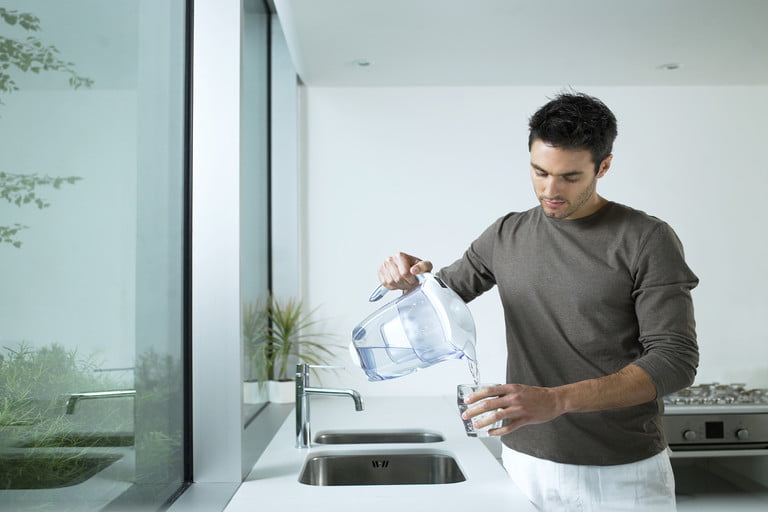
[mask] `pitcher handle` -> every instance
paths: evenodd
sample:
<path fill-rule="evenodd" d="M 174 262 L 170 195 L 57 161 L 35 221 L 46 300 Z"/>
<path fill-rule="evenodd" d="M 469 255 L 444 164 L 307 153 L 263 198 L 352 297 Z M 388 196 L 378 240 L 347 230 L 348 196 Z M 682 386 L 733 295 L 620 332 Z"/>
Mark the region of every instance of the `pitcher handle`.
<path fill-rule="evenodd" d="M 390 290 L 383 285 L 379 285 L 373 292 L 369 298 L 369 302 L 375 302 L 381 299 Z M 432 275 L 428 273 L 423 273 L 421 274 L 417 274 L 415 275 L 420 285 L 428 278 L 426 277 Z"/>

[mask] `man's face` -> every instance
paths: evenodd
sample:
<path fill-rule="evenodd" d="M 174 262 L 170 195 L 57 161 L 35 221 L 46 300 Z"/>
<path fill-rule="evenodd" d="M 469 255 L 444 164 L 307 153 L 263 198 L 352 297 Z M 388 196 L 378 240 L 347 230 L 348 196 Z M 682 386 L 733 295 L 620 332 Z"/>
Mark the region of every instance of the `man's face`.
<path fill-rule="evenodd" d="M 596 175 L 591 153 L 587 150 L 571 150 L 551 146 L 540 140 L 535 140 L 531 147 L 531 177 L 536 195 L 546 215 L 553 218 L 572 220 L 590 215 L 602 207 L 605 201 L 596 194 L 596 181 L 605 174 L 610 166 L 612 155 L 603 160 Z"/>

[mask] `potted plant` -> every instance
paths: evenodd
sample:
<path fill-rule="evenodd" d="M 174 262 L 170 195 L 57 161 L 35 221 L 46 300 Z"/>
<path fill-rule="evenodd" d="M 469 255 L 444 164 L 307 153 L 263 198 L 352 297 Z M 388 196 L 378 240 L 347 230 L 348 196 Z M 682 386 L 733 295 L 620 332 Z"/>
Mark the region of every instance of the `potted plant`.
<path fill-rule="evenodd" d="M 333 354 L 333 349 L 337 346 L 326 343 L 333 336 L 317 330 L 319 320 L 315 317 L 317 309 L 307 311 L 302 301 L 292 298 L 284 302 L 271 295 L 264 305 L 251 304 L 245 306 L 243 318 L 243 333 L 246 352 L 251 364 L 253 376 L 261 388 L 266 384 L 270 401 L 278 403 L 294 402 L 294 386 L 295 364 L 300 361 L 316 365 L 325 365 Z"/>

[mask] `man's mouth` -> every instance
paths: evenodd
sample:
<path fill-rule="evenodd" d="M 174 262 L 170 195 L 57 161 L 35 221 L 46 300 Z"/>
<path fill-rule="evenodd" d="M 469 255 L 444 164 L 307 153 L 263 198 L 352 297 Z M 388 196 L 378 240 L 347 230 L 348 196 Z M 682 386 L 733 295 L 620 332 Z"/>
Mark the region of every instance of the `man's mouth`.
<path fill-rule="evenodd" d="M 548 199 L 542 198 L 542 203 L 546 206 L 552 208 L 556 208 L 561 206 L 565 204 L 567 202 L 563 200 L 552 199 Z"/>

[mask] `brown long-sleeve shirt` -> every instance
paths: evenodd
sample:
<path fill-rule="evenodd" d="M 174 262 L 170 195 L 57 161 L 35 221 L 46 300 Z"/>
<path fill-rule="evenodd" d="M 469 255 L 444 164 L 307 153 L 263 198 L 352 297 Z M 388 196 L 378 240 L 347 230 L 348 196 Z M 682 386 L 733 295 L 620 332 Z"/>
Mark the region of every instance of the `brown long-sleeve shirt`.
<path fill-rule="evenodd" d="M 540 207 L 500 218 L 473 242 L 462 258 L 439 272 L 439 276 L 467 302 L 497 284 L 505 315 L 507 352 L 507 382 L 551 387 L 612 374 L 632 362 L 647 372 L 656 386 L 658 399 L 638 406 L 588 413 L 568 413 L 544 424 L 524 426 L 502 438 L 509 447 L 537 457 L 569 464 L 608 465 L 627 463 L 652 456 L 666 447 L 659 415 L 662 409 L 661 396 L 691 385 L 699 362 L 691 291 L 699 282 L 685 262 L 682 245 L 672 229 L 660 219 L 611 201 L 593 215 L 572 221 L 546 217 Z"/>

